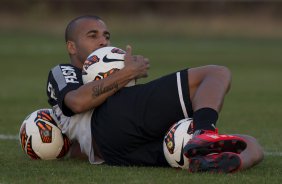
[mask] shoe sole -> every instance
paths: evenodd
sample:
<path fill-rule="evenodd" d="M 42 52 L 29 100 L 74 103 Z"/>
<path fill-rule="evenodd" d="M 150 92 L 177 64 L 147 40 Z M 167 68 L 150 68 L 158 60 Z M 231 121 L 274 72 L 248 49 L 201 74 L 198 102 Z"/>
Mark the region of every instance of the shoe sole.
<path fill-rule="evenodd" d="M 187 144 L 184 148 L 184 154 L 187 158 L 191 158 L 199 155 L 204 156 L 212 153 L 231 152 L 239 154 L 244 150 L 246 149 L 247 145 L 244 141 L 236 139 L 230 139 L 228 140 L 223 140 L 216 142 L 201 142 L 201 144 L 196 144 L 190 143 L 192 144 Z"/>
<path fill-rule="evenodd" d="M 210 158 L 202 156 L 199 156 L 191 158 L 189 164 L 189 171 L 193 173 L 198 172 L 202 172 L 221 173 L 230 173 L 235 172 L 238 170 L 239 170 L 241 164 L 241 160 L 237 154 L 233 153 L 227 153 L 222 153 L 216 158 Z"/>

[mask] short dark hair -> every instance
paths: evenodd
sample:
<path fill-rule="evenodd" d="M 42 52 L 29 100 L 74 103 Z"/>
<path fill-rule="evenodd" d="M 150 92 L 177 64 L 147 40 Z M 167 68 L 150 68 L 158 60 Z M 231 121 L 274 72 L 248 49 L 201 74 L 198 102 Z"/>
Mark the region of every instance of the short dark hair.
<path fill-rule="evenodd" d="M 76 22 L 79 20 L 84 19 L 88 19 L 103 20 L 99 17 L 94 15 L 84 15 L 77 17 L 70 21 L 67 26 L 65 32 L 65 40 L 66 42 L 70 40 L 73 40 L 73 32 L 75 28 Z"/>

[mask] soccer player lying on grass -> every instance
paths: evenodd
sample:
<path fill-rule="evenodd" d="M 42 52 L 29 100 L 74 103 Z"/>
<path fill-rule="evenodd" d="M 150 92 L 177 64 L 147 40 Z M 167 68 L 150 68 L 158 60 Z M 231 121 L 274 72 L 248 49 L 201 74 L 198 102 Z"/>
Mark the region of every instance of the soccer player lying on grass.
<path fill-rule="evenodd" d="M 248 136 L 229 136 L 218 134 L 215 127 L 224 98 L 230 87 L 231 75 L 229 70 L 222 66 L 208 66 L 186 69 L 170 74 L 148 83 L 129 87 L 124 87 L 129 81 L 147 76 L 147 72 L 149 68 L 149 60 L 142 55 L 131 55 L 132 49 L 127 45 L 124 64 L 124 68 L 104 79 L 83 84 L 82 79 L 82 66 L 88 55 L 96 49 L 110 45 L 110 34 L 104 22 L 98 16 L 81 16 L 71 21 L 66 28 L 65 37 L 67 50 L 70 57 L 70 64 L 60 64 L 51 69 L 48 79 L 47 88 L 48 101 L 60 123 L 61 130 L 72 140 L 77 140 L 83 153 L 87 155 L 91 163 L 98 164 L 103 162 L 112 165 L 169 166 L 163 155 L 163 137 L 171 125 L 181 119 L 193 116 L 194 122 L 194 137 L 185 145 L 185 155 L 191 160 L 190 170 L 194 172 L 200 171 L 229 172 L 250 167 L 262 160 L 263 156 L 262 150 L 254 139 Z M 230 146 L 233 141 L 234 145 Z"/>

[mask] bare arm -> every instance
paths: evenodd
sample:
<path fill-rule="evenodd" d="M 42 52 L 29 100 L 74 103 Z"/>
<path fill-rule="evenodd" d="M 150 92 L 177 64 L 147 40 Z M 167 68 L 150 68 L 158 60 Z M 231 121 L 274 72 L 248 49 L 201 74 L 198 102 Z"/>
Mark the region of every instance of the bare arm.
<path fill-rule="evenodd" d="M 66 94 L 64 101 L 65 105 L 69 108 L 75 113 L 81 113 L 96 107 L 103 103 L 107 98 L 126 85 L 130 81 L 137 78 L 146 77 L 147 75 L 147 71 L 149 68 L 149 63 L 148 59 L 141 56 L 131 56 L 131 48 L 130 46 L 126 48 L 125 62 L 125 67 L 119 71 L 111 75 L 104 79 L 90 82 Z"/>

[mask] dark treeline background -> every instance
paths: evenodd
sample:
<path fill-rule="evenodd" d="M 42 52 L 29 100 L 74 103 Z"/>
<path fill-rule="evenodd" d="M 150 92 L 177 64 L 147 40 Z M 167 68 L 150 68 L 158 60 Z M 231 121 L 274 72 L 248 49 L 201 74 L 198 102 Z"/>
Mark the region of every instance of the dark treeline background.
<path fill-rule="evenodd" d="M 282 17 L 282 1 L 276 0 L 199 0 L 18 0 L 14 1 L 6 0 L 2 0 L 0 8 L 1 12 L 9 12 L 15 14 L 21 14 L 40 8 L 55 14 L 68 13 L 68 12 L 77 13 L 91 13 L 96 12 L 97 14 L 106 13 L 130 15 L 130 14 L 149 13 L 164 15 L 216 15 L 221 14 L 225 15 L 238 14 L 266 14 L 271 17 L 280 18 Z"/>

